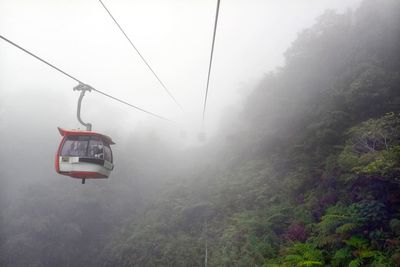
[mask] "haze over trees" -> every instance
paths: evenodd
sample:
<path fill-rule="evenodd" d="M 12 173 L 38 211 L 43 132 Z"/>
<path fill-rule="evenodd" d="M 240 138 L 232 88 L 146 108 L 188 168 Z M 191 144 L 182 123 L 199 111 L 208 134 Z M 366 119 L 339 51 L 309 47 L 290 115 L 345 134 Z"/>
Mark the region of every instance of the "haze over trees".
<path fill-rule="evenodd" d="M 365 0 L 357 10 L 340 14 L 330 10 L 321 15 L 314 26 L 301 32 L 286 53 L 284 66 L 265 75 L 247 98 L 242 108 L 229 117 L 217 136 L 199 148 L 177 149 L 159 133 L 138 133 L 127 140 L 115 173 L 111 179 L 118 179 L 118 183 L 90 183 L 82 187 L 47 180 L 37 184 L 18 188 L 19 195 L 9 197 L 3 185 L 0 192 L 6 195 L 0 204 L 0 266 L 204 266 L 205 262 L 210 266 L 400 266 L 400 4 L 397 0 Z M 12 173 L 0 169 L 0 176 L 12 177 Z M 26 141 L 27 149 L 32 146 Z"/>

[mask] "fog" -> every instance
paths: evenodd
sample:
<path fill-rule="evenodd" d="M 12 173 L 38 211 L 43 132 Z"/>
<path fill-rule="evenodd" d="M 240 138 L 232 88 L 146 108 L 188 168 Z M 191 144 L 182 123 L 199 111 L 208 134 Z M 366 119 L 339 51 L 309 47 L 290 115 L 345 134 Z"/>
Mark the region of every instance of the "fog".
<path fill-rule="evenodd" d="M 105 3 L 131 39 L 185 110 L 180 110 L 160 85 L 109 17 L 98 1 L 0 1 L 0 28 L 2 35 L 33 52 L 86 83 L 140 107 L 180 122 L 195 133 L 202 127 L 201 119 L 215 11 L 215 1 L 122 1 Z M 211 133 L 216 131 L 221 115 L 227 106 L 236 106 L 263 74 L 267 73 L 283 63 L 283 53 L 301 30 L 312 25 L 325 9 L 334 9 L 340 11 L 355 7 L 360 1 L 331 0 L 302 2 L 298 1 L 253 1 L 236 1 L 222 2 L 218 29 L 205 130 Z M 60 106 L 71 105 L 66 110 L 73 110 L 78 95 L 71 90 L 76 83 L 6 43 L 1 42 L 1 86 L 4 97 L 23 91 L 42 90 L 46 92 L 55 91 L 59 94 Z M 154 121 L 146 115 L 123 106 L 92 92 L 85 100 L 85 117 L 93 122 L 96 129 L 103 130 L 111 124 L 106 120 L 104 124 L 100 119 L 105 116 L 114 118 L 112 128 L 124 128 L 128 131 L 135 129 L 140 122 L 150 120 Z M 39 106 L 46 97 L 46 93 L 39 93 L 31 100 Z M 74 128 L 78 125 L 67 125 Z"/>
<path fill-rule="evenodd" d="M 229 123 L 241 107 L 241 102 L 264 75 L 283 64 L 283 54 L 300 31 L 312 25 L 327 8 L 342 12 L 357 7 L 359 1 L 294 1 L 255 1 L 250 4 L 245 1 L 222 2 L 206 114 L 205 125 L 201 121 L 215 11 L 215 1 L 124 1 L 105 3 L 136 46 L 182 106 L 183 110 L 178 108 L 126 40 L 98 1 L 0 1 L 0 31 L 2 35 L 88 84 L 134 105 L 170 119 L 177 123 L 165 122 L 93 92 L 86 94 L 82 106 L 82 117 L 84 121 L 91 122 L 95 130 L 112 136 L 116 143 L 114 153 L 117 161 L 136 134 L 145 135 L 152 132 L 161 135 L 161 139 L 176 148 L 202 144 L 198 139 L 198 134 L 204 132 L 209 136 L 215 135 L 222 125 Z M 1 152 L 8 168 L 3 168 L 6 173 L 17 175 L 18 179 L 2 179 L 10 182 L 25 181 L 24 175 L 30 174 L 29 180 L 43 179 L 43 171 L 51 180 L 60 178 L 52 170 L 53 155 L 60 139 L 56 126 L 70 129 L 82 128 L 76 118 L 76 107 L 79 94 L 72 90 L 76 82 L 3 41 L 0 44 L 0 67 L 1 131 L 4 142 Z M 33 158 L 24 151 L 24 146 L 40 148 L 40 152 Z M 31 167 L 16 168 L 22 161 Z"/>
<path fill-rule="evenodd" d="M 0 0 L 0 34 L 95 88 L 139 107 L 167 118 L 175 122 L 164 121 L 94 92 L 87 93 L 82 103 L 82 119 L 93 124 L 93 130 L 111 136 L 117 145 L 112 146 L 114 156 L 115 168 L 108 180 L 90 180 L 83 186 L 79 180 L 56 174 L 54 167 L 55 153 L 61 138 L 56 127 L 70 129 L 85 128 L 76 120 L 76 107 L 79 93 L 71 89 L 78 83 L 1 40 L 0 44 L 0 201 L 3 208 L 2 219 L 14 215 L 17 227 L 10 232 L 11 227 L 2 222 L 0 234 L 19 236 L 29 227 L 44 227 L 38 218 L 48 221 L 50 232 L 64 232 L 71 240 L 48 240 L 49 235 L 21 243 L 49 244 L 51 253 L 58 255 L 55 248 L 60 242 L 68 249 L 84 239 L 93 250 L 81 258 L 70 259 L 81 253 L 71 250 L 57 260 L 49 258 L 46 263 L 35 263 L 28 260 L 42 258 L 36 255 L 15 262 L 15 266 L 50 266 L 56 262 L 62 266 L 99 266 L 96 260 L 90 261 L 89 257 L 96 257 L 108 243 L 110 236 L 126 222 L 141 212 L 158 194 L 175 186 L 191 176 L 198 183 L 208 183 L 205 178 L 207 173 L 219 168 L 217 160 L 227 161 L 225 149 L 236 136 L 231 136 L 231 130 L 240 127 L 238 116 L 243 110 L 243 104 L 252 92 L 268 74 L 285 66 L 284 54 L 301 31 L 312 26 L 325 11 L 331 8 L 341 14 L 359 7 L 361 0 L 316 0 L 250 1 L 238 0 L 222 1 L 220 11 L 205 121 L 201 120 L 212 37 L 216 1 L 153 0 L 141 1 L 103 1 L 141 53 L 182 106 L 182 111 L 168 95 L 126 40 L 98 1 Z M 237 148 L 239 157 L 247 153 L 239 139 Z M 28 245 L 13 253 L 7 252 L 9 259 L 28 249 Z M 203 142 L 199 140 L 198 135 L 204 132 L 208 138 Z M 273 98 L 266 102 L 273 105 Z M 0 243 L 7 238 L 0 236 Z M 89 242 L 101 244 L 96 247 Z M 288 110 L 296 107 L 281 107 Z"/>
<path fill-rule="evenodd" d="M 219 130 L 231 127 L 242 102 L 265 74 L 283 65 L 283 54 L 300 31 L 311 26 L 326 9 L 332 9 L 342 12 L 357 7 L 360 1 L 337 0 L 311 1 L 254 1 L 236 1 L 222 2 L 205 121 L 203 125 L 202 113 L 215 11 L 215 1 L 122 1 L 105 3 L 136 46 L 182 106 L 183 110 L 178 108 L 126 40 L 98 1 L 0 1 L 0 31 L 2 35 L 46 60 L 87 84 L 139 107 L 170 119 L 177 123 L 167 122 L 131 108 L 95 92 L 87 93 L 82 104 L 82 120 L 93 123 L 93 129 L 111 136 L 117 144 L 114 148 L 117 170 L 108 183 L 118 183 L 119 160 L 130 161 L 124 158 L 128 153 L 139 154 L 127 149 L 137 135 L 144 136 L 152 133 L 174 150 L 203 145 L 198 138 L 199 133 L 205 132 L 208 137 L 216 136 Z M 79 94 L 72 89 L 77 83 L 2 40 L 0 44 L 0 116 L 3 145 L 1 151 L 3 170 L 3 180 L 6 184 L 35 183 L 39 180 L 74 182 L 56 175 L 53 170 L 53 159 L 60 137 L 57 130 L 58 126 L 69 129 L 83 128 L 76 119 L 76 107 Z M 40 150 L 34 156 L 27 152 L 27 147 Z M 142 151 L 151 158 L 151 151 Z"/>

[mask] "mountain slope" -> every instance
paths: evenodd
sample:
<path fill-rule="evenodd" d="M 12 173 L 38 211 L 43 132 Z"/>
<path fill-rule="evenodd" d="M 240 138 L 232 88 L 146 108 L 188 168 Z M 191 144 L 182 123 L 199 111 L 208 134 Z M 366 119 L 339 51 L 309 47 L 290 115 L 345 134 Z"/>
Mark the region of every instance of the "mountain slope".
<path fill-rule="evenodd" d="M 198 160 L 192 160 L 193 170 L 176 176 L 184 177 L 167 187 L 143 214 L 126 225 L 105 250 L 104 260 L 108 266 L 204 266 L 206 247 L 208 265 L 213 266 L 394 266 L 400 263 L 400 175 L 400 4 L 393 0 L 367 0 L 354 12 L 339 14 L 328 10 L 313 27 L 302 32 L 286 53 L 285 67 L 267 75 L 249 97 L 235 127 L 224 129 L 229 133 L 211 141 L 209 147 L 198 153 Z M 223 148 L 210 156 L 209 152 L 222 144 Z"/>

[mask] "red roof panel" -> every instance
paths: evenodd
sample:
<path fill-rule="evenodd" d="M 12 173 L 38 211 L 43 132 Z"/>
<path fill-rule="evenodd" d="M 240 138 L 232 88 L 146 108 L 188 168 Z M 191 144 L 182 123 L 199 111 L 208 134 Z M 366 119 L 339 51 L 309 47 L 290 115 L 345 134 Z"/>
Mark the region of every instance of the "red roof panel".
<path fill-rule="evenodd" d="M 104 141 L 111 145 L 114 144 L 115 144 L 110 137 L 96 132 L 91 131 L 77 130 L 68 130 L 58 127 L 58 129 L 61 135 L 64 136 L 96 136 L 100 137 Z"/>

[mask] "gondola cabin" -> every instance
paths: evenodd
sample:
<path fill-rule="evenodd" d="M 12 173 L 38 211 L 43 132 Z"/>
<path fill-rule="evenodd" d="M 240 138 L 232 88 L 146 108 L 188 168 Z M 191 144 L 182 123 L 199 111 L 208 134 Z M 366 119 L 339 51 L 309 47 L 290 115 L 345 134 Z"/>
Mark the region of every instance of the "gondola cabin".
<path fill-rule="evenodd" d="M 97 179 L 108 178 L 114 167 L 112 151 L 110 145 L 114 144 L 110 137 L 91 131 L 69 130 L 58 128 L 59 132 L 63 137 L 58 149 L 55 161 L 55 167 L 57 173 L 75 178 L 83 179 L 82 182 L 86 179 Z"/>

